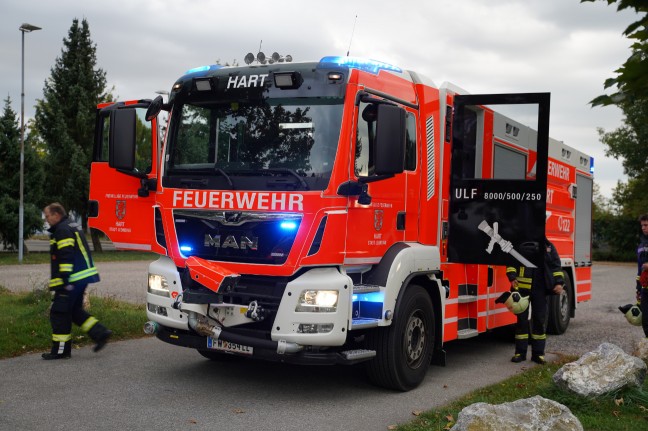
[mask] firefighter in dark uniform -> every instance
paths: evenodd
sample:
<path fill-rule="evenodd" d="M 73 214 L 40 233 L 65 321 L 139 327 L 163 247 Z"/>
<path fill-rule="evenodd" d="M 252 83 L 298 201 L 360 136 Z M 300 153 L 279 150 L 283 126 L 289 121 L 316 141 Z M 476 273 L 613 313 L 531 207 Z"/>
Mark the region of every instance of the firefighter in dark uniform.
<path fill-rule="evenodd" d="M 638 267 L 636 280 L 637 300 L 641 310 L 641 322 L 645 336 L 648 337 L 648 214 L 644 214 L 639 218 L 641 229 L 640 242 L 637 249 L 637 257 Z"/>
<path fill-rule="evenodd" d="M 52 348 L 50 353 L 45 353 L 41 356 L 47 360 L 71 358 L 71 331 L 73 322 L 77 325 L 95 341 L 94 352 L 98 351 L 104 347 L 112 332 L 98 322 L 98 320 L 83 309 L 83 298 L 85 290 L 88 284 L 98 282 L 100 278 L 97 269 L 94 265 L 86 239 L 80 226 L 69 219 L 65 210 L 61 204 L 54 203 L 47 206 L 44 210 L 46 220 L 50 226 L 51 277 L 49 281 L 49 289 L 55 292 L 50 312 L 50 320 L 52 327 Z"/>
<path fill-rule="evenodd" d="M 517 363 L 526 360 L 530 336 L 532 354 L 531 360 L 539 364 L 545 364 L 546 325 L 547 305 L 547 295 L 562 293 L 564 281 L 560 258 L 553 244 L 545 238 L 544 278 L 538 276 L 542 272 L 535 268 L 521 267 L 517 269 L 513 267 L 507 267 L 506 273 L 511 285 L 511 291 L 518 291 L 522 297 L 529 297 L 531 306 L 531 331 L 529 331 L 529 308 L 517 315 L 517 322 L 515 328 L 515 353 L 511 361 Z"/>

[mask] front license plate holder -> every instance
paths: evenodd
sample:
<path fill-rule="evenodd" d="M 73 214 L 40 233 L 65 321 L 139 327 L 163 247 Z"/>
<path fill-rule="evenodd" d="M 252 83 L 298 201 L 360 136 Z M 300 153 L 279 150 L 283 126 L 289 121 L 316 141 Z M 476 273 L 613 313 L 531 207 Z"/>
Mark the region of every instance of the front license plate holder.
<path fill-rule="evenodd" d="M 244 355 L 253 355 L 253 347 L 230 342 L 228 341 L 218 339 L 214 339 L 211 337 L 207 337 L 207 349 L 213 350 Z"/>

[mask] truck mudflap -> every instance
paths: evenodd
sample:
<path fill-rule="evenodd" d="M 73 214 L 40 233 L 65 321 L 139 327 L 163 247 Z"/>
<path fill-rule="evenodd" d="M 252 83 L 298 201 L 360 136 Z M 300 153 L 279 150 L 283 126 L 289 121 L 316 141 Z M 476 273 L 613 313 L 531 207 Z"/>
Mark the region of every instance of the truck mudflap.
<path fill-rule="evenodd" d="M 238 351 L 212 349 L 217 341 L 208 337 L 196 334 L 188 331 L 171 328 L 160 325 L 156 333 L 157 339 L 174 345 L 202 350 L 214 350 L 222 353 L 262 360 L 309 365 L 351 365 L 371 359 L 377 354 L 374 350 L 358 349 L 342 351 L 330 349 L 324 352 L 314 352 L 306 348 L 294 353 L 277 353 L 277 342 L 228 332 L 222 332 L 219 340 L 238 346 Z"/>

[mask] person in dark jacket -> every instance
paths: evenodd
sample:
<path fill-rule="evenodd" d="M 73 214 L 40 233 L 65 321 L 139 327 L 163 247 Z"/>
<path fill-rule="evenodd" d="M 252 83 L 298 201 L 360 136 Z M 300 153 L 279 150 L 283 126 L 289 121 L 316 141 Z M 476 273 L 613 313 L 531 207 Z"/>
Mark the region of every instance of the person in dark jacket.
<path fill-rule="evenodd" d="M 71 331 L 73 322 L 77 325 L 95 341 L 94 352 L 99 351 L 104 347 L 112 332 L 98 322 L 98 320 L 83 309 L 83 296 L 88 283 L 97 283 L 100 279 L 97 269 L 94 264 L 84 233 L 78 224 L 69 219 L 63 206 L 58 203 L 53 203 L 44 208 L 44 212 L 46 220 L 50 226 L 51 277 L 49 281 L 49 289 L 54 292 L 50 314 L 50 320 L 52 328 L 52 347 L 50 352 L 42 355 L 43 359 L 49 360 L 60 359 L 66 359 L 71 357 Z"/>
<path fill-rule="evenodd" d="M 539 364 L 545 364 L 546 326 L 547 304 L 546 295 L 559 294 L 563 291 L 564 277 L 559 256 L 553 244 L 545 238 L 545 253 L 543 273 L 545 277 L 538 277 L 541 272 L 538 268 L 519 267 L 521 268 L 507 267 L 506 273 L 511 285 L 511 291 L 518 291 L 522 297 L 530 297 L 531 315 L 531 327 L 529 332 L 529 308 L 517 315 L 517 322 L 515 328 L 515 352 L 510 361 L 517 363 L 526 360 L 529 341 L 531 337 L 531 360 Z"/>
<path fill-rule="evenodd" d="M 637 249 L 637 260 L 638 266 L 636 280 L 637 301 L 638 301 L 642 314 L 642 325 L 645 337 L 648 337 L 648 214 L 644 214 L 640 216 L 639 220 L 641 228 L 640 242 Z"/>

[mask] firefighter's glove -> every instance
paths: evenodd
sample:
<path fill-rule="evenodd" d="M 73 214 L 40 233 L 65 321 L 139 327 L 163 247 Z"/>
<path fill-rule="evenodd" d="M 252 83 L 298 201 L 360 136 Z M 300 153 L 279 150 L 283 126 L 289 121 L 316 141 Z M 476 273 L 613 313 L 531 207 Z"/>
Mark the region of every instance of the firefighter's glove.
<path fill-rule="evenodd" d="M 59 294 L 66 294 L 74 290 L 74 286 L 70 284 L 66 284 L 68 285 L 59 286 L 50 290 L 53 292 L 55 292 Z"/>
<path fill-rule="evenodd" d="M 66 284 L 55 289 L 53 290 L 59 293 L 65 293 L 70 292 L 74 290 L 74 286 L 70 284 Z"/>
<path fill-rule="evenodd" d="M 512 279 L 511 284 L 510 292 L 518 291 L 518 282 L 517 280 L 513 280 Z"/>

